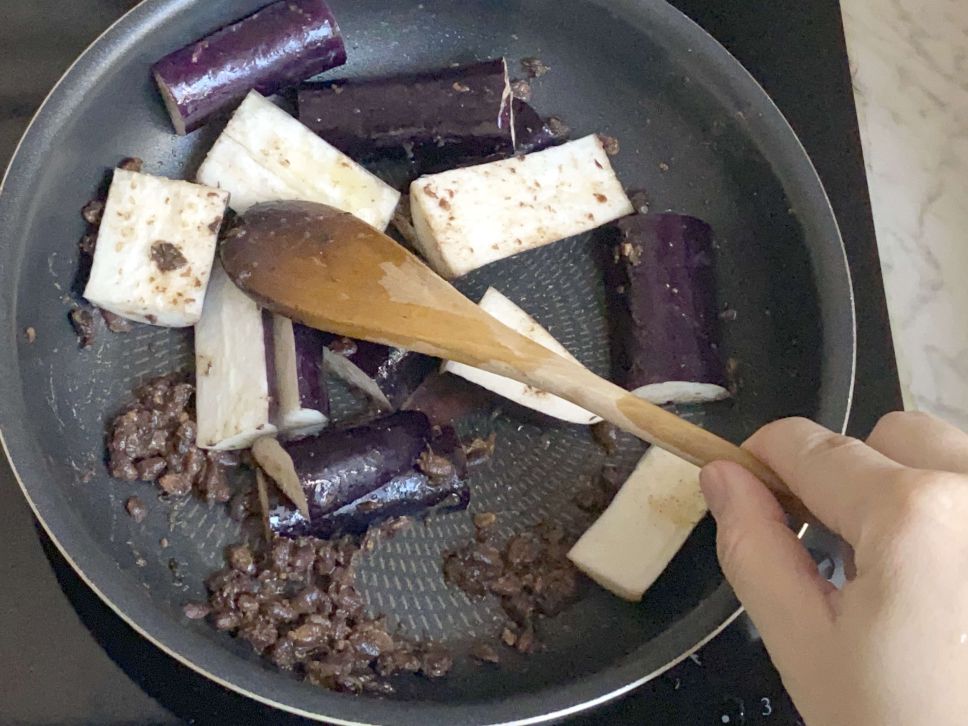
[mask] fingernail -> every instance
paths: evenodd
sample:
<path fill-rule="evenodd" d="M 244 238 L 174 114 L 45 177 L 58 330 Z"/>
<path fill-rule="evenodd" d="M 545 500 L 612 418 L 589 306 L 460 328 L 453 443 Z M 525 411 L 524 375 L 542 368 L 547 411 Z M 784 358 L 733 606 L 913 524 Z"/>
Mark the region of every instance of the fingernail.
<path fill-rule="evenodd" d="M 711 464 L 702 469 L 700 475 L 700 484 L 708 507 L 714 518 L 718 519 L 728 505 L 729 491 L 730 487 L 719 466 Z"/>

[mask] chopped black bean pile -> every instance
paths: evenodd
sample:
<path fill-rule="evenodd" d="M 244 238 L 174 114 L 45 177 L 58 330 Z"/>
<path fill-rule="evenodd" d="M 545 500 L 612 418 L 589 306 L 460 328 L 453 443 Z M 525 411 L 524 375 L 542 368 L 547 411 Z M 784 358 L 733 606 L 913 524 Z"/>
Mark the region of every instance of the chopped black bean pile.
<path fill-rule="evenodd" d="M 545 123 L 548 128 L 557 139 L 563 140 L 567 140 L 571 132 L 570 128 L 563 120 L 556 116 L 552 116 L 547 118 Z"/>
<path fill-rule="evenodd" d="M 207 603 L 189 603 L 183 606 L 183 612 L 186 617 L 191 620 L 200 620 L 208 617 L 212 610 L 211 606 Z"/>
<path fill-rule="evenodd" d="M 118 168 L 128 171 L 135 172 L 141 172 L 143 168 L 144 163 L 142 159 L 135 157 L 128 157 L 119 162 Z"/>
<path fill-rule="evenodd" d="M 133 326 L 131 321 L 116 314 L 104 309 L 100 309 L 101 316 L 109 330 L 114 333 L 126 333 L 131 331 Z"/>
<path fill-rule="evenodd" d="M 540 646 L 534 630 L 538 617 L 552 617 L 558 614 L 577 596 L 578 572 L 566 557 L 572 543 L 567 540 L 563 529 L 558 524 L 542 523 L 511 537 L 501 547 L 492 542 L 493 520 L 489 516 L 477 515 L 475 519 L 475 540 L 445 554 L 443 564 L 444 579 L 473 597 L 496 596 L 510 621 L 502 628 L 501 641 L 521 653 L 530 654 Z M 479 662 L 497 662 L 479 645 L 471 654 Z"/>
<path fill-rule="evenodd" d="M 551 70 L 550 66 L 546 65 L 541 59 L 534 57 L 529 57 L 521 60 L 521 66 L 530 79 L 540 78 Z"/>
<path fill-rule="evenodd" d="M 400 516 L 388 519 L 379 524 L 375 527 L 371 527 L 366 534 L 368 536 L 375 531 L 377 537 L 387 539 L 391 539 L 404 530 L 410 527 L 414 520 L 408 516 Z"/>
<path fill-rule="evenodd" d="M 610 156 L 616 156 L 620 151 L 620 143 L 617 138 L 603 134 L 597 134 L 602 143 L 606 154 Z"/>
<path fill-rule="evenodd" d="M 69 319 L 73 327 L 78 338 L 78 343 L 81 348 L 90 348 L 93 344 L 96 338 L 96 323 L 91 309 L 87 307 L 76 306 L 69 312 Z"/>
<path fill-rule="evenodd" d="M 350 338 L 342 337 L 327 344 L 327 348 L 334 353 L 345 356 L 352 356 L 356 354 L 357 350 L 357 342 Z"/>
<path fill-rule="evenodd" d="M 500 657 L 496 649 L 488 643 L 481 643 L 473 646 L 470 652 L 472 658 L 482 663 L 500 664 Z"/>
<path fill-rule="evenodd" d="M 85 221 L 91 226 L 96 227 L 100 225 L 105 207 L 105 201 L 101 199 L 93 199 L 84 206 L 81 213 Z"/>
<path fill-rule="evenodd" d="M 252 488 L 248 488 L 238 492 L 230 499 L 228 506 L 228 511 L 230 518 L 234 521 L 241 522 L 251 515 L 258 514 L 261 510 L 256 490 Z"/>
<path fill-rule="evenodd" d="M 203 451 L 195 445 L 197 427 L 194 420 L 194 387 L 183 375 L 171 374 L 149 381 L 135 392 L 135 400 L 124 408 L 111 423 L 108 442 L 109 466 L 111 475 L 119 479 L 155 482 L 164 493 L 174 496 L 186 495 L 194 490 L 210 502 L 228 502 L 232 494 L 220 452 Z"/>
<path fill-rule="evenodd" d="M 125 508 L 131 518 L 137 523 L 141 523 L 147 515 L 147 508 L 143 501 L 138 497 L 134 496 L 127 499 L 125 503 Z"/>
<path fill-rule="evenodd" d="M 468 466 L 476 466 L 484 463 L 490 459 L 494 454 L 496 443 L 496 433 L 492 432 L 487 438 L 476 438 L 467 445 L 463 447 L 466 460 Z"/>
<path fill-rule="evenodd" d="M 649 194 L 642 190 L 630 190 L 628 193 L 633 206 L 636 213 L 642 214 L 646 214 L 649 212 L 651 199 Z"/>
<path fill-rule="evenodd" d="M 605 511 L 621 487 L 624 480 L 618 470 L 610 466 L 605 466 L 597 477 L 592 478 L 582 487 L 578 491 L 573 500 L 574 504 L 584 512 L 596 517 Z"/>
<path fill-rule="evenodd" d="M 591 427 L 593 437 L 598 444 L 604 451 L 609 456 L 615 453 L 618 447 L 618 429 L 612 424 L 603 420 Z"/>
<path fill-rule="evenodd" d="M 532 98 L 533 92 L 532 86 L 528 80 L 520 79 L 512 80 L 511 86 L 512 96 L 525 102 L 529 102 Z"/>
<path fill-rule="evenodd" d="M 497 516 L 491 512 L 484 512 L 482 513 L 478 513 L 474 515 L 473 520 L 475 527 L 479 530 L 485 530 L 493 526 L 496 522 Z"/>
<path fill-rule="evenodd" d="M 206 582 L 210 595 L 208 603 L 187 603 L 182 610 L 188 619 L 208 618 L 212 626 L 247 641 L 255 651 L 283 670 L 292 671 L 315 685 L 340 692 L 390 694 L 394 687 L 384 679 L 402 673 L 417 673 L 433 679 L 445 676 L 453 665 L 451 654 L 439 646 L 416 643 L 389 630 L 384 618 L 367 615 L 363 597 L 356 588 L 354 565 L 362 550 L 351 538 L 327 541 L 310 538 L 295 539 L 274 538 L 262 552 L 256 552 L 244 543 L 232 546 L 226 552 L 227 567 L 211 575 Z"/>
<path fill-rule="evenodd" d="M 180 586 L 183 584 L 184 578 L 182 571 L 182 564 L 175 558 L 173 557 L 168 559 L 167 565 L 173 581 L 176 586 Z"/>
<path fill-rule="evenodd" d="M 79 249 L 83 256 L 92 257 L 96 248 L 97 236 L 96 226 L 94 231 L 87 231 L 81 238 L 79 242 Z"/>
<path fill-rule="evenodd" d="M 453 462 L 446 457 L 435 454 L 430 450 L 424 450 L 418 459 L 417 464 L 418 468 L 433 481 L 444 481 L 454 476 L 455 472 L 455 467 Z"/>

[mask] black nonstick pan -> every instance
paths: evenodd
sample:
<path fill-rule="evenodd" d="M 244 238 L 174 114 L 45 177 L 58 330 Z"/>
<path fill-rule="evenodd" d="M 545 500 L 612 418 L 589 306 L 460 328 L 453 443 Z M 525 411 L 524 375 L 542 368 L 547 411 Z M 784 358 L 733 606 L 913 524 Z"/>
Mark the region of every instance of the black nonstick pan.
<path fill-rule="evenodd" d="M 191 337 L 186 332 L 140 327 L 126 337 L 102 333 L 90 350 L 81 351 L 67 321 L 84 225 L 79 213 L 109 168 L 126 156 L 142 156 L 150 173 L 189 178 L 218 131 L 218 125 L 176 138 L 148 71 L 153 60 L 259 7 L 265 0 L 146 0 L 113 26 L 67 73 L 36 116 L 9 168 L 0 196 L 0 421 L 6 452 L 35 514 L 63 554 L 98 595 L 150 642 L 200 673 L 248 696 L 304 716 L 339 723 L 449 724 L 532 723 L 559 718 L 618 696 L 684 658 L 730 622 L 739 608 L 716 563 L 713 523 L 705 520 L 641 604 L 626 604 L 589 584 L 578 603 L 544 626 L 545 649 L 527 659 L 507 658 L 500 668 L 480 668 L 462 656 L 471 640 L 493 634 L 502 620 L 498 609 L 446 587 L 440 575 L 440 553 L 473 533 L 467 513 L 448 514 L 407 530 L 368 557 L 360 576 L 371 610 L 386 612 L 410 633 L 450 641 L 458 657 L 455 671 L 442 682 L 402 679 L 393 698 L 356 697 L 323 691 L 265 665 L 243 644 L 183 617 L 181 605 L 204 596 L 203 577 L 221 564 L 222 549 L 241 535 L 222 508 L 191 501 L 176 506 L 155 500 L 149 485 L 110 480 L 103 462 L 105 424 L 135 385 L 155 375 L 191 366 Z M 734 401 L 685 413 L 737 443 L 768 420 L 802 414 L 838 430 L 845 424 L 853 384 L 854 320 L 850 279 L 838 229 L 819 179 L 797 138 L 765 93 L 729 54 L 692 22 L 660 0 L 331 0 L 347 41 L 350 62 L 338 75 L 379 75 L 505 55 L 514 68 L 522 57 L 539 56 L 552 70 L 535 83 L 535 105 L 566 120 L 578 135 L 600 131 L 620 139 L 621 151 L 612 161 L 627 187 L 647 190 L 651 209 L 691 213 L 710 222 L 719 237 L 718 281 L 723 308 L 736 311 L 723 343 L 741 382 Z M 572 498 L 582 478 L 602 465 L 602 453 L 586 430 L 540 422 L 508 406 L 493 423 L 468 416 L 464 427 L 493 426 L 500 442 L 496 457 L 474 476 L 472 511 L 495 511 L 508 533 L 542 519 L 573 522 Z M 591 234 L 490 266 L 461 283 L 470 296 L 492 284 L 521 301 L 584 363 L 603 376 L 610 372 L 608 329 L 595 238 Z M 139 525 L 124 513 L 123 502 L 134 493 L 149 502 L 149 517 Z M 623 439 L 618 461 L 629 472 L 643 449 L 635 440 Z M 354 398 L 342 391 L 339 404 L 349 410 Z"/>

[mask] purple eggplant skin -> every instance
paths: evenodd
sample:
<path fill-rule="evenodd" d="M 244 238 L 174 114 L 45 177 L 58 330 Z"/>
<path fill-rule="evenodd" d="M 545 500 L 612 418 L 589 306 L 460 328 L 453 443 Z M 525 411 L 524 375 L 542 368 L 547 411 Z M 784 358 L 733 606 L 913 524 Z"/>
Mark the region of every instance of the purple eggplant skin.
<path fill-rule="evenodd" d="M 275 344 L 272 315 L 268 310 L 262 309 L 262 320 L 263 338 L 266 366 L 268 398 L 268 412 L 270 421 L 275 421 L 278 415 L 279 407 L 279 396 L 275 360 Z"/>
<path fill-rule="evenodd" d="M 527 102 L 516 98 L 513 100 L 515 135 L 515 152 L 519 154 L 525 154 L 541 150 L 564 143 L 567 139 L 556 133 Z"/>
<path fill-rule="evenodd" d="M 514 151 L 512 99 L 505 60 L 501 58 L 466 65 L 413 74 L 382 78 L 303 84 L 298 91 L 299 119 L 322 138 L 354 158 L 364 158 L 388 151 L 405 149 L 417 157 L 479 157 L 499 153 L 510 155 Z"/>
<path fill-rule="evenodd" d="M 426 449 L 431 439 L 431 426 L 428 418 L 420 412 L 400 412 L 354 428 L 325 431 L 317 436 L 281 444 L 292 463 L 308 501 L 310 523 L 368 494 L 399 475 L 412 470 L 420 454 Z"/>
<path fill-rule="evenodd" d="M 213 116 L 230 109 L 254 89 L 266 96 L 346 63 L 346 50 L 339 27 L 325 0 L 280 0 L 233 24 L 225 27 L 159 60 L 152 70 L 178 134 L 190 133 L 204 124 Z"/>
<path fill-rule="evenodd" d="M 457 511 L 466 509 L 470 501 L 470 490 L 467 482 L 455 476 L 441 482 L 431 481 L 424 473 L 411 471 L 398 476 L 371 493 L 333 512 L 308 522 L 290 505 L 279 505 L 269 511 L 269 528 L 278 535 L 290 537 L 312 536 L 326 538 L 348 534 L 363 534 L 369 527 L 393 517 L 421 515 L 446 502 L 445 511 Z"/>
<path fill-rule="evenodd" d="M 384 410 L 397 411 L 439 364 L 439 360 L 417 353 L 370 342 L 330 335 L 327 338 L 326 364 L 333 372 L 364 392 Z"/>
<path fill-rule="evenodd" d="M 312 536 L 326 538 L 348 534 L 363 534 L 369 527 L 393 517 L 422 515 L 435 508 L 439 511 L 457 511 L 466 509 L 472 496 L 466 479 L 466 460 L 454 430 L 446 428 L 429 446 L 435 454 L 449 458 L 455 465 L 453 474 L 443 479 L 431 480 L 427 475 L 415 468 L 398 475 L 377 489 L 327 514 L 307 520 L 288 502 L 278 504 L 269 511 L 268 521 L 271 530 L 277 534 L 288 537 Z"/>
<path fill-rule="evenodd" d="M 628 216 L 607 227 L 606 274 L 610 317 L 616 341 L 614 378 L 628 390 L 676 381 L 727 387 L 726 369 L 721 351 L 721 337 L 714 272 L 714 235 L 709 225 L 694 217 L 671 213 Z"/>
<path fill-rule="evenodd" d="M 323 369 L 323 354 L 325 334 L 320 331 L 294 322 L 293 326 L 296 354 L 296 370 L 300 404 L 304 408 L 318 411 L 329 418 L 330 414 L 330 402 Z"/>

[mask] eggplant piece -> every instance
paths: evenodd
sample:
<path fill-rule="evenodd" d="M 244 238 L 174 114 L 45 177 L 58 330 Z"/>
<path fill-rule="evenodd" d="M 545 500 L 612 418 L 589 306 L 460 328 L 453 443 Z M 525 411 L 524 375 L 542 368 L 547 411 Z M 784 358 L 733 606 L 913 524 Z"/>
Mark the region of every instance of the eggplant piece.
<path fill-rule="evenodd" d="M 623 599 L 637 602 L 666 568 L 707 510 L 699 484 L 699 468 L 653 445 L 647 452 L 607 509 L 569 551 L 568 558 L 582 571 L 602 586 Z"/>
<path fill-rule="evenodd" d="M 339 27 L 330 9 L 323 0 L 279 0 L 251 15 L 167 56 L 156 63 L 152 70 L 177 133 L 183 135 L 201 127 L 213 116 L 234 106 L 253 89 L 264 95 L 272 95 L 281 89 L 346 63 L 346 50 Z"/>
<path fill-rule="evenodd" d="M 437 272 L 448 279 L 453 279 L 489 263 L 584 232 L 631 213 L 632 205 L 613 170 L 599 137 L 591 136 L 527 155 L 422 177 L 411 184 L 410 197 L 414 226 L 422 255 Z"/>
<path fill-rule="evenodd" d="M 528 103 L 516 97 L 513 101 L 515 137 L 515 152 L 519 154 L 525 154 L 541 150 L 564 143 L 567 139 L 550 126 Z"/>
<path fill-rule="evenodd" d="M 324 538 L 347 534 L 363 534 L 370 526 L 394 517 L 420 515 L 450 500 L 444 511 L 458 511 L 466 509 L 470 501 L 470 490 L 467 482 L 455 476 L 443 482 L 434 482 L 421 472 L 411 471 L 397 477 L 373 492 L 331 513 L 311 522 L 307 529 L 305 519 L 293 516 L 294 510 L 281 507 L 270 510 L 269 527 L 278 534 L 289 537 L 309 535 Z"/>
<path fill-rule="evenodd" d="M 446 361 L 442 367 L 442 372 L 454 374 L 521 405 L 554 418 L 568 422 L 587 425 L 600 422 L 601 418 L 568 401 L 520 382 L 458 362 Z M 494 288 L 489 288 L 482 297 L 479 307 L 503 324 L 564 358 L 580 363 L 555 338 L 527 313 Z"/>
<path fill-rule="evenodd" d="M 329 397 L 323 370 L 324 334 L 275 314 L 272 320 L 274 347 L 275 377 L 278 394 L 278 409 L 277 425 L 280 432 L 293 436 L 308 435 L 319 432 L 329 421 Z"/>
<path fill-rule="evenodd" d="M 316 436 L 282 444 L 270 438 L 261 439 L 253 444 L 252 453 L 257 463 L 298 506 L 300 502 L 290 494 L 298 490 L 303 492 L 308 508 L 299 514 L 310 523 L 368 494 L 402 473 L 410 471 L 431 440 L 431 426 L 428 418 L 420 412 L 400 412 L 354 428 L 326 431 Z"/>
<path fill-rule="evenodd" d="M 443 511 L 454 511 L 466 509 L 470 501 L 470 490 L 466 480 L 466 462 L 454 429 L 446 429 L 429 445 L 436 455 L 444 457 L 453 462 L 453 469 L 447 476 L 432 478 L 419 469 L 412 469 L 395 476 L 382 486 L 331 512 L 308 520 L 290 505 L 282 504 L 269 509 L 268 522 L 272 532 L 287 537 L 312 536 L 325 538 L 347 534 L 362 534 L 371 526 L 392 517 L 418 515 L 444 504 Z"/>
<path fill-rule="evenodd" d="M 230 205 L 239 215 L 257 203 L 287 200 L 300 200 L 325 204 L 350 213 L 382 231 L 388 226 L 400 197 L 400 193 L 313 133 L 294 118 L 253 90 L 235 112 L 197 172 L 198 182 L 228 191 L 231 195 Z"/>
<path fill-rule="evenodd" d="M 371 342 L 327 335 L 327 347 L 324 357 L 325 368 L 351 386 L 361 391 L 385 411 L 397 411 L 424 380 L 438 365 L 437 359 L 420 354 Z"/>
<path fill-rule="evenodd" d="M 404 148 L 417 159 L 484 157 L 494 154 L 511 155 L 515 150 L 512 100 L 506 61 L 501 58 L 456 67 L 394 77 L 304 84 L 298 91 L 299 119 L 322 138 L 350 156 L 360 158 Z"/>
<path fill-rule="evenodd" d="M 630 216 L 618 221 L 607 233 L 612 244 L 606 273 L 610 311 L 616 345 L 616 377 L 625 388 L 656 404 L 687 404 L 721 400 L 729 397 L 726 368 L 720 348 L 720 330 L 714 273 L 714 236 L 708 224 L 693 217 L 669 213 Z"/>
<path fill-rule="evenodd" d="M 309 519 L 310 515 L 308 499 L 290 455 L 277 439 L 268 436 L 261 438 L 254 442 L 252 449 L 253 457 L 261 468 L 256 471 L 270 476 L 282 492 L 296 508 L 301 517 Z"/>
<path fill-rule="evenodd" d="M 197 443 L 202 449 L 233 450 L 248 448 L 256 438 L 275 433 L 276 429 L 272 422 L 272 393 L 270 381 L 271 350 L 266 349 L 272 337 L 266 335 L 263 312 L 260 307 L 233 284 L 220 265 L 215 264 L 202 315 L 195 329 Z"/>
<path fill-rule="evenodd" d="M 83 297 L 102 309 L 127 319 L 168 327 L 188 327 L 199 321 L 216 251 L 218 232 L 226 210 L 229 195 L 217 189 L 118 168 L 114 173 L 99 228 L 92 266 Z"/>

